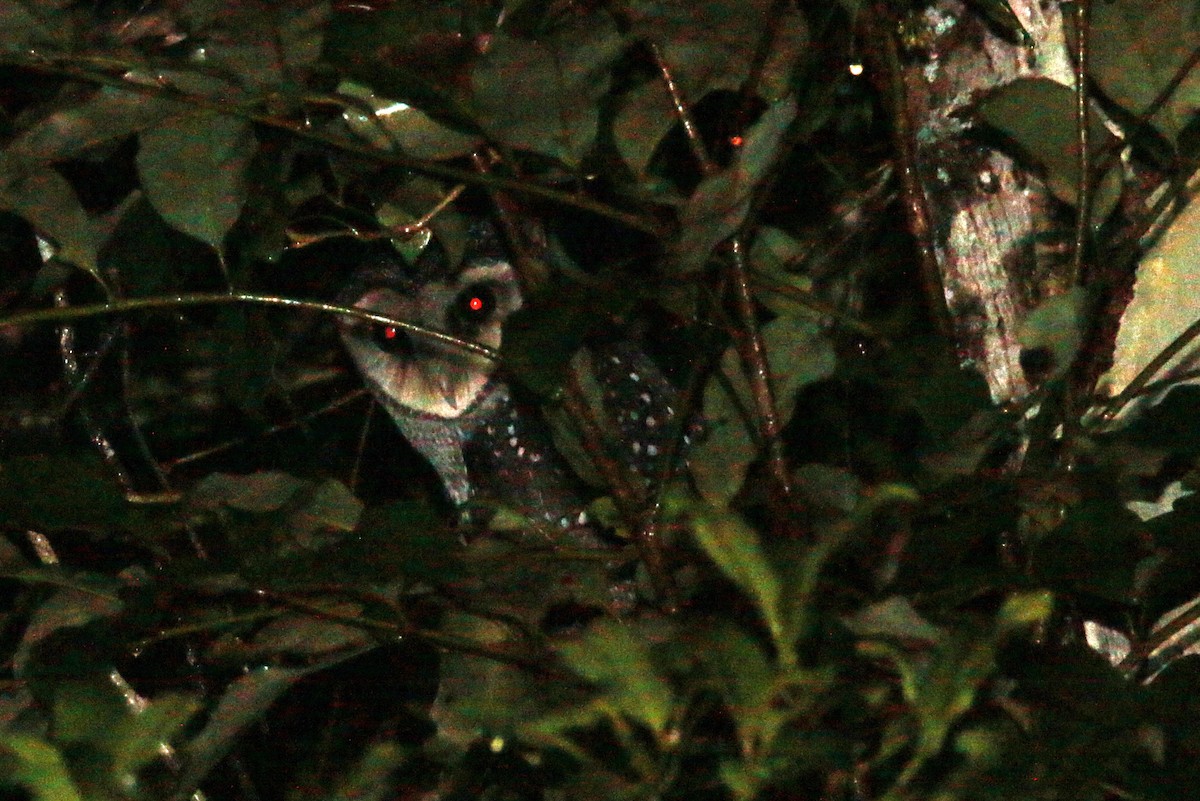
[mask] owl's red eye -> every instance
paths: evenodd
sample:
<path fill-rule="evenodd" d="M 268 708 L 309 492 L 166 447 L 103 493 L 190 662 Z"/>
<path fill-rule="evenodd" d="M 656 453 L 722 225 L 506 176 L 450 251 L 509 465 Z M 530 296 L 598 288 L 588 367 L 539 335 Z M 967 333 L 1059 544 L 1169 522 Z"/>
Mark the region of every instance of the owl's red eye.
<path fill-rule="evenodd" d="M 447 314 L 447 325 L 450 332 L 459 335 L 473 336 L 480 327 L 491 319 L 497 308 L 497 296 L 492 286 L 483 281 L 466 287 L 456 297 Z"/>
<path fill-rule="evenodd" d="M 397 356 L 404 356 L 411 355 L 413 348 L 412 340 L 405 331 L 396 326 L 378 324 L 371 326 L 372 338 L 376 346 L 384 352 Z"/>

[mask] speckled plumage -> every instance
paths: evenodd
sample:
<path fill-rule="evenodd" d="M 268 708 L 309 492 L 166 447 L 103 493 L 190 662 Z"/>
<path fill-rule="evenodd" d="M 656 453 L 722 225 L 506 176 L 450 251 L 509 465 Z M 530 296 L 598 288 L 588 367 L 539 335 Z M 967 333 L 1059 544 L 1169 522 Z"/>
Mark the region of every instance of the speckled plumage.
<path fill-rule="evenodd" d="M 402 346 L 390 352 L 375 328 L 351 321 L 342 325 L 343 340 L 368 385 L 408 440 L 435 468 L 450 499 L 466 512 L 473 507 L 505 507 L 521 513 L 545 530 L 566 530 L 574 540 L 594 541 L 583 510 L 591 494 L 557 449 L 537 406 L 519 399 L 487 359 L 444 344 L 407 336 Z M 481 256 L 469 253 L 461 269 L 448 275 L 423 262 L 409 269 L 396 262 L 373 264 L 356 276 L 341 300 L 498 350 L 505 321 L 523 303 L 512 268 L 493 250 Z M 674 390 L 651 360 L 627 342 L 608 342 L 589 349 L 592 376 L 602 391 L 602 407 L 612 426 L 614 455 L 649 483 L 657 475 L 674 417 Z M 462 306 L 486 288 L 494 310 L 469 331 L 455 330 L 456 304 Z"/>

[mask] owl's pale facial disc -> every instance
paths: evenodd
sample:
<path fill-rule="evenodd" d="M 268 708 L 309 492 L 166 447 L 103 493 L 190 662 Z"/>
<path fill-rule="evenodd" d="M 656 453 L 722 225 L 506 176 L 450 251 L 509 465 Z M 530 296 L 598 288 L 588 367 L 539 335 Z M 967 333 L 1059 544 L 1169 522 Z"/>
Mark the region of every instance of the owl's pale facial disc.
<path fill-rule="evenodd" d="M 495 365 L 485 357 L 447 343 L 395 328 L 349 320 L 342 324 L 342 335 L 351 356 L 378 395 L 410 412 L 449 419 L 461 416 L 479 399 L 489 385 Z M 504 320 L 521 306 L 520 293 L 511 266 L 504 262 L 474 263 L 446 281 L 432 281 L 406 292 L 388 286 L 368 287 L 352 305 L 497 350 L 500 346 Z"/>

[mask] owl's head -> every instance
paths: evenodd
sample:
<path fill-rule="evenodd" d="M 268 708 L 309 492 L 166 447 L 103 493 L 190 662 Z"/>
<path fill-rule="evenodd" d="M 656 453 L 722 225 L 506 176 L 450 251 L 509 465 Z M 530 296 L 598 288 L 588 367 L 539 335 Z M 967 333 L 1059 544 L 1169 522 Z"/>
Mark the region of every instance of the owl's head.
<path fill-rule="evenodd" d="M 356 274 L 340 299 L 343 303 L 391 317 L 495 350 L 500 347 L 504 321 L 522 305 L 520 291 L 511 265 L 499 257 L 470 257 L 459 270 L 451 272 L 419 266 L 413 269 L 393 260 L 368 266 Z M 448 342 L 389 326 L 346 318 L 339 324 L 348 352 L 379 398 L 385 399 L 390 411 L 449 419 L 462 416 L 487 394 L 496 365 L 486 357 Z"/>

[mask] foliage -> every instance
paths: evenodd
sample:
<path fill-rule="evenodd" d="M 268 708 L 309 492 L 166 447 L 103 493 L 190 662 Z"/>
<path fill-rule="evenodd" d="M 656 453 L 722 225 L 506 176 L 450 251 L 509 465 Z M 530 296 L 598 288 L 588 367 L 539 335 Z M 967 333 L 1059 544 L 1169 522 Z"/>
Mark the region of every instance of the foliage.
<path fill-rule="evenodd" d="M 1195 472 L 1200 432 L 1192 388 L 1177 389 L 1132 427 L 1114 432 L 1052 416 L 1071 361 L 1090 346 L 1085 292 L 1066 293 L 1029 317 L 1021 341 L 1055 360 L 1039 393 L 1023 408 L 998 408 L 927 317 L 909 237 L 892 217 L 891 139 L 874 86 L 847 71 L 863 15 L 915 13 L 906 3 L 632 0 L 628 2 L 85 2 L 0 0 L 0 295 L 8 315 L 55 306 L 40 322 L 0 327 L 0 562 L 5 663 L 0 701 L 0 785 L 40 801 L 213 798 L 502 798 L 898 799 L 1185 798 L 1195 791 L 1195 658 L 1180 659 L 1144 686 L 1081 642 L 1083 620 L 1126 633 L 1125 651 L 1151 655 L 1155 620 L 1197 594 Z M 662 564 L 639 559 L 619 589 L 596 577 L 597 556 L 516 534 L 532 525 L 498 509 L 486 536 L 454 521 L 432 473 L 387 424 L 371 425 L 329 320 L 306 309 L 171 300 L 174 295 L 216 292 L 327 300 L 381 240 L 409 257 L 433 246 L 460 260 L 469 208 L 509 217 L 541 220 L 545 238 L 526 248 L 524 331 L 506 339 L 500 362 L 568 428 L 562 397 L 578 344 L 615 329 L 642 340 L 707 427 L 644 518 L 594 469 L 580 470 L 602 487 L 590 511 L 629 543 L 650 519 Z M 1197 41 L 1182 2 L 1095 4 L 1095 80 L 1108 108 L 1132 117 L 1161 92 Z M 1029 80 L 980 99 L 979 117 L 1069 205 L 1080 180 L 1069 89 Z M 539 629 L 540 593 L 566 574 L 597 607 L 634 595 L 623 614 L 577 614 Z M 1193 85 L 1189 81 L 1147 132 L 1176 157 L 1189 157 Z M 1121 170 L 1097 174 L 1096 223 L 1120 213 Z M 770 374 L 783 454 L 769 448 L 758 369 Z M 1007 37 L 1024 34 L 1006 2 L 970 3 Z M 1181 477 L 1176 505 L 1133 514 Z M 729 300 L 746 274 L 755 309 L 745 318 Z M 161 307 L 122 315 L 121 302 L 150 297 Z M 1020 476 L 1005 468 L 1024 451 L 1032 456 Z M 1073 447 L 1070 461 L 1036 457 Z M 68 320 L 81 304 L 110 305 Z"/>

